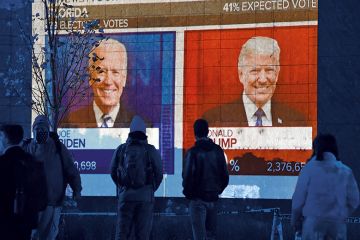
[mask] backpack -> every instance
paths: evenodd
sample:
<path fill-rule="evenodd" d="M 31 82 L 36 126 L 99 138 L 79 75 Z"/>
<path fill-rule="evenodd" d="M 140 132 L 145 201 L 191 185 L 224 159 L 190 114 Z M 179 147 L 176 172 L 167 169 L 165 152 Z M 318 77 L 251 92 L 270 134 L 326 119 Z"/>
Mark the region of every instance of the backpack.
<path fill-rule="evenodd" d="M 30 213 L 35 213 L 41 211 L 45 209 L 47 205 L 47 192 L 46 177 L 44 168 L 44 164 L 33 159 L 30 154 L 26 154 L 26 158 L 19 160 L 16 166 L 16 192 L 14 202 L 14 214 L 19 215 L 24 215 Z"/>
<path fill-rule="evenodd" d="M 152 164 L 148 152 L 147 148 L 147 144 L 142 143 L 136 140 L 132 140 L 126 144 L 123 149 L 123 155 L 122 162 L 120 167 L 121 171 L 121 178 L 122 182 L 125 187 L 135 189 L 140 188 L 148 184 L 152 184 L 153 173 Z"/>

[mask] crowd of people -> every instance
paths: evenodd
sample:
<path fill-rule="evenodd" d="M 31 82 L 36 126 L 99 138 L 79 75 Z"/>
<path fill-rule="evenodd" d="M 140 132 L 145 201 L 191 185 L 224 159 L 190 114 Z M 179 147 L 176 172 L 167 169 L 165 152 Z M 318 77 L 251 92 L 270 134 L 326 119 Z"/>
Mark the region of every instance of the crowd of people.
<path fill-rule="evenodd" d="M 35 118 L 32 129 L 34 138 L 23 140 L 23 129 L 20 125 L 4 124 L 0 126 L 0 230 L 2 239 L 30 239 L 51 240 L 56 239 L 61 211 L 67 185 L 71 186 L 74 200 L 80 199 L 82 189 L 80 175 L 73 163 L 73 157 L 59 139 L 56 133 L 50 131 L 50 126 L 47 116 L 40 115 Z M 347 239 L 345 219 L 353 213 L 359 204 L 359 190 L 351 169 L 340 161 L 335 137 L 328 134 L 319 134 L 314 141 L 314 153 L 300 173 L 292 201 L 292 214 L 291 223 L 295 231 L 302 231 L 302 239 Z M 130 124 L 130 132 L 126 142 L 120 145 L 114 152 L 111 164 L 111 177 L 118 190 L 118 213 L 116 227 L 116 239 L 132 239 L 132 233 L 139 240 L 149 239 L 153 222 L 154 194 L 160 185 L 163 177 L 161 156 L 156 148 L 147 142 L 146 124 L 140 116 L 134 116 Z M 216 239 L 218 203 L 219 196 L 227 186 L 229 181 L 226 159 L 223 149 L 208 138 L 209 129 L 208 122 L 203 119 L 197 119 L 194 124 L 195 143 L 185 154 L 182 176 L 183 193 L 189 201 L 189 210 L 194 240 Z"/>

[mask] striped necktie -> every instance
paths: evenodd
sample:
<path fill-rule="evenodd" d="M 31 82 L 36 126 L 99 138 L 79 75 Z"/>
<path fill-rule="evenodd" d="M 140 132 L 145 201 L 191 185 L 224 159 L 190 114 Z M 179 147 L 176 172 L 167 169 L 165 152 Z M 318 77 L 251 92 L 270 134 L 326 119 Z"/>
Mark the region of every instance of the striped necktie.
<path fill-rule="evenodd" d="M 262 117 L 266 115 L 265 114 L 263 110 L 261 109 L 263 108 L 258 108 L 258 109 L 254 114 L 255 117 L 256 115 L 256 123 L 255 125 L 256 127 L 263 126 L 262 121 Z"/>
<path fill-rule="evenodd" d="M 108 125 L 108 121 L 112 119 L 111 118 L 109 115 L 105 114 L 100 118 L 103 120 L 101 127 L 102 128 L 108 128 L 109 126 Z"/>

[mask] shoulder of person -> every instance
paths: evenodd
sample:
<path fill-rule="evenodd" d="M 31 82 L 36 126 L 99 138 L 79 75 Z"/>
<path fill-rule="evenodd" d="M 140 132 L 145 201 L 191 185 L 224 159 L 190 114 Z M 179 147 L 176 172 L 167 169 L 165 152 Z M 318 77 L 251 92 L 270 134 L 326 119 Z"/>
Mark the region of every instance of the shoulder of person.
<path fill-rule="evenodd" d="M 147 144 L 146 147 L 146 151 L 147 151 L 152 155 L 158 155 L 159 153 L 158 149 L 156 149 L 154 145 L 150 144 Z"/>
<path fill-rule="evenodd" d="M 125 150 L 127 143 L 122 143 L 124 144 L 120 144 L 115 150 L 115 152 L 117 155 L 121 153 L 123 149 L 124 150 Z"/>
<path fill-rule="evenodd" d="M 30 144 L 33 139 L 31 138 L 25 138 L 22 140 L 22 144 Z"/>
<path fill-rule="evenodd" d="M 214 149 L 215 149 L 219 151 L 224 152 L 223 148 L 219 145 L 215 143 L 211 140 L 212 144 L 214 145 Z"/>
<path fill-rule="evenodd" d="M 347 172 L 352 173 L 352 169 L 341 161 L 337 161 L 336 164 L 337 166 Z"/>
<path fill-rule="evenodd" d="M 90 110 L 92 110 L 92 104 L 91 104 L 84 106 L 73 111 L 69 112 L 68 116 L 65 118 L 71 121 L 74 120 L 81 120 L 81 118 L 88 116 L 90 114 Z"/>
<path fill-rule="evenodd" d="M 35 161 L 35 157 L 31 154 L 22 149 L 21 150 L 24 157 L 25 158 L 28 160 Z"/>
<path fill-rule="evenodd" d="M 157 150 L 154 145 L 147 143 L 146 142 L 146 146 L 148 150 L 153 151 L 155 150 L 156 152 Z"/>
<path fill-rule="evenodd" d="M 194 146 L 191 147 L 187 150 L 185 155 L 188 155 L 193 154 L 199 150 L 200 148 L 194 145 Z"/>
<path fill-rule="evenodd" d="M 302 168 L 299 175 L 305 176 L 309 176 L 314 174 L 318 174 L 318 163 L 320 162 L 315 159 L 308 161 Z"/>
<path fill-rule="evenodd" d="M 23 147 L 28 146 L 33 144 L 37 144 L 36 143 L 35 139 L 31 138 L 24 138 L 21 143 L 22 148 Z"/>
<path fill-rule="evenodd" d="M 23 139 L 22 143 L 19 145 L 26 151 L 24 152 L 32 153 L 34 152 L 37 144 L 35 139 L 31 138 L 25 138 L 27 139 Z"/>
<path fill-rule="evenodd" d="M 280 117 L 286 118 L 290 120 L 295 120 L 300 122 L 298 123 L 305 121 L 306 119 L 305 115 L 294 108 L 283 102 L 272 100 L 271 105 L 272 112 L 273 112 L 275 116 Z M 282 119 L 285 120 L 287 119 Z"/>

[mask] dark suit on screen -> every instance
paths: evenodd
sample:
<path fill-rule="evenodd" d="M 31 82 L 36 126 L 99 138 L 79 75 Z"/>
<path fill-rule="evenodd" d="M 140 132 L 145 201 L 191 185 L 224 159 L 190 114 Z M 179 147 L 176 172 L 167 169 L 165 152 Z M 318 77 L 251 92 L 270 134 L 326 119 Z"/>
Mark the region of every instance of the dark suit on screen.
<path fill-rule="evenodd" d="M 60 124 L 60 127 L 67 128 L 96 128 L 98 127 L 93 106 L 92 104 L 69 113 Z M 128 128 L 130 125 L 132 119 L 136 114 L 130 111 L 128 111 L 122 104 L 115 120 L 113 128 Z"/>
<path fill-rule="evenodd" d="M 209 126 L 218 127 L 248 127 L 248 122 L 246 114 L 242 97 L 241 97 L 233 102 L 221 105 L 213 108 L 205 112 L 202 117 L 208 121 Z M 277 102 L 272 100 L 271 104 L 272 126 L 276 127 L 303 126 L 308 126 L 306 119 L 304 115 L 291 108 L 285 104 Z"/>

